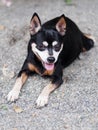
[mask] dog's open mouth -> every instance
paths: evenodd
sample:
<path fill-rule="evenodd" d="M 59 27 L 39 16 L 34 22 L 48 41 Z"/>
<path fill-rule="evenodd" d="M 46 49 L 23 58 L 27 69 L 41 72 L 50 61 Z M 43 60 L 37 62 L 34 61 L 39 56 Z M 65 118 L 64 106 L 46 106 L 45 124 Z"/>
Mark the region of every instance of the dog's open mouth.
<path fill-rule="evenodd" d="M 44 68 L 47 70 L 53 70 L 54 68 L 54 63 L 47 63 L 43 61 L 42 60 L 40 56 L 39 57 L 38 53 L 36 53 L 36 56 L 40 59 L 42 63 Z"/>
<path fill-rule="evenodd" d="M 54 68 L 54 63 L 47 63 L 43 62 L 43 65 L 46 70 L 53 70 Z"/>

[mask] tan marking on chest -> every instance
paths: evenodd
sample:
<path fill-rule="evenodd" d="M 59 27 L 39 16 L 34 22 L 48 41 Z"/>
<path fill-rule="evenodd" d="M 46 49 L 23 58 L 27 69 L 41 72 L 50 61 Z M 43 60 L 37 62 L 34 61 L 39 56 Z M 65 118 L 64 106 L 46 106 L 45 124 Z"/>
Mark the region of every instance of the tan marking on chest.
<path fill-rule="evenodd" d="M 53 74 L 54 70 L 46 70 L 43 75 L 49 75 L 49 76 Z"/>
<path fill-rule="evenodd" d="M 53 74 L 54 70 L 49 71 L 51 70 L 46 70 L 42 73 L 39 71 L 37 67 L 30 63 L 28 63 L 28 67 L 30 71 L 38 73 L 40 75 L 44 76 L 45 75 L 49 75 L 49 76 Z"/>
<path fill-rule="evenodd" d="M 39 74 L 40 74 L 39 70 L 37 69 L 38 68 L 33 65 L 34 64 L 28 63 L 28 67 L 30 71 L 35 72 Z"/>

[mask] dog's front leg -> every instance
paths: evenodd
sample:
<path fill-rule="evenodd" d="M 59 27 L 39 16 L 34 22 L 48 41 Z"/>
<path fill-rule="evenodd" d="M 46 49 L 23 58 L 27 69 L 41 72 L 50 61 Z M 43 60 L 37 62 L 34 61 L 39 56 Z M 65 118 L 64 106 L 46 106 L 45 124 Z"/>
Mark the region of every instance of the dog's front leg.
<path fill-rule="evenodd" d="M 22 76 L 19 76 L 16 80 L 15 84 L 13 88 L 9 93 L 7 97 L 7 100 L 12 102 L 18 99 L 19 94 L 21 89 L 23 85 L 27 79 L 28 76 L 27 75 L 24 71 L 21 75 Z"/>
<path fill-rule="evenodd" d="M 21 89 L 23 85 L 26 81 L 28 77 L 29 71 L 31 70 L 28 69 L 28 65 L 26 61 L 25 61 L 23 66 L 20 72 L 19 73 L 14 86 L 12 90 L 11 90 L 7 96 L 7 100 L 12 102 L 18 99 L 19 94 Z"/>
<path fill-rule="evenodd" d="M 60 70 L 60 66 L 57 71 L 57 68 L 53 75 L 53 79 L 51 83 L 49 84 L 43 89 L 36 102 L 36 104 L 38 108 L 43 107 L 48 104 L 48 99 L 51 92 L 52 92 L 57 88 L 63 83 L 62 76 L 62 67 Z"/>

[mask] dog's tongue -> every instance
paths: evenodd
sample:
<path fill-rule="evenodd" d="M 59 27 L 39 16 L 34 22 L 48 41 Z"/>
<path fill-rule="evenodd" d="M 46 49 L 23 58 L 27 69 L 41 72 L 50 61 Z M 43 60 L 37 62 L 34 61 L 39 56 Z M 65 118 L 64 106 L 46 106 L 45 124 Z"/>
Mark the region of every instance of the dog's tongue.
<path fill-rule="evenodd" d="M 54 64 L 52 64 L 44 63 L 44 66 L 46 70 L 53 70 L 54 68 Z"/>

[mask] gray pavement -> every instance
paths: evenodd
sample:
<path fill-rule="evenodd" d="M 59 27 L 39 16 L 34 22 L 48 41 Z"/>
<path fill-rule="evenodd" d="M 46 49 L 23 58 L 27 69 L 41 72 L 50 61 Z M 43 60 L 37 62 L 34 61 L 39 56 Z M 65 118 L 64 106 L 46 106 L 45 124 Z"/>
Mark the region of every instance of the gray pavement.
<path fill-rule="evenodd" d="M 4 6 L 0 3 L 0 130 L 98 130 L 98 42 L 98 0 L 72 0 L 72 4 L 68 5 L 62 0 L 35 0 L 37 1 L 31 0 L 13 0 L 12 6 L 8 8 Z M 67 16 L 77 23 L 79 27 L 83 32 L 92 34 L 95 38 L 96 42 L 95 43 L 95 47 L 91 50 L 80 55 L 80 60 L 77 60 L 72 64 L 64 70 L 64 77 L 63 75 L 64 82 L 59 89 L 58 89 L 53 93 L 50 96 L 49 102 L 48 106 L 42 109 L 36 109 L 35 103 L 37 98 L 44 86 L 45 86 L 49 83 L 49 79 L 43 78 L 37 75 L 30 77 L 24 86 L 20 95 L 19 100 L 15 103 L 9 104 L 5 98 L 13 86 L 17 75 L 22 65 L 27 53 L 27 46 L 29 38 L 29 32 L 28 28 L 30 19 L 34 12 L 37 12 L 42 20 L 42 23 L 50 19 L 60 15 L 64 13 Z"/>

